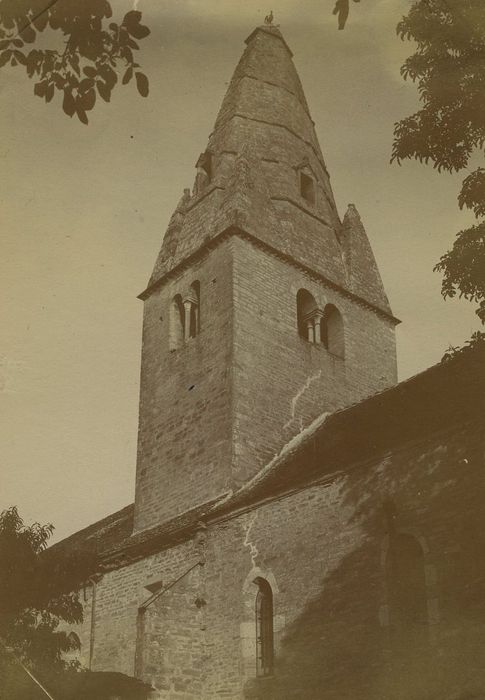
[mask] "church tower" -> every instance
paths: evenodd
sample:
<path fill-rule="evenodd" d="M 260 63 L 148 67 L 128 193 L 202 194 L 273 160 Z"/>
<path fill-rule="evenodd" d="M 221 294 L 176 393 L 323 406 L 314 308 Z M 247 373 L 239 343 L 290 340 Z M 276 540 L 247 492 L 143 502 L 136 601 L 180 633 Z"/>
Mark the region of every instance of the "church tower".
<path fill-rule="evenodd" d="M 257 474 L 287 442 L 318 416 L 358 401 L 396 382 L 395 327 L 397 320 L 393 317 L 367 236 L 356 208 L 350 204 L 342 222 L 337 212 L 328 173 L 289 47 L 277 27 L 267 25 L 256 28 L 246 41 L 247 46 L 232 79 L 205 151 L 197 158 L 194 189 L 185 191 L 170 221 L 147 289 L 140 296 L 144 303 L 139 435 L 135 508 L 135 531 L 152 527 L 232 492 Z"/>

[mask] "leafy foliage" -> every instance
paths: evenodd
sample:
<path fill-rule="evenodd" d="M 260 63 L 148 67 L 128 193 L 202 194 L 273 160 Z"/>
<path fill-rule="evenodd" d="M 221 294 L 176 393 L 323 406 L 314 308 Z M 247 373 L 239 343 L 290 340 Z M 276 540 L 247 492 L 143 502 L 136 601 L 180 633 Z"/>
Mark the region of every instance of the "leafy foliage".
<path fill-rule="evenodd" d="M 450 346 L 442 358 L 442 361 L 447 361 L 476 349 L 477 348 L 485 348 L 485 333 L 481 331 L 477 331 L 472 334 L 470 339 L 461 347 Z"/>
<path fill-rule="evenodd" d="M 478 168 L 463 180 L 463 186 L 458 198 L 460 208 L 466 207 L 474 211 L 476 217 L 481 217 L 485 216 L 485 169 Z"/>
<path fill-rule="evenodd" d="M 32 669 L 64 669 L 63 654 L 78 647 L 79 641 L 76 635 L 59 629 L 61 621 L 70 624 L 81 623 L 83 614 L 82 605 L 76 591 L 91 569 L 94 560 L 92 554 L 63 556 L 46 551 L 48 541 L 53 531 L 52 525 L 39 525 L 25 526 L 16 508 L 12 507 L 0 514 L 0 635 L 3 643 L 24 663 Z"/>
<path fill-rule="evenodd" d="M 459 296 L 471 301 L 478 303 L 477 314 L 483 323 L 485 323 L 485 221 L 477 225 L 458 233 L 452 249 L 442 256 L 434 270 L 443 272 L 442 293 L 444 297 L 455 297 L 458 290 Z"/>
<path fill-rule="evenodd" d="M 398 24 L 397 33 L 403 39 L 417 41 L 417 51 L 407 59 L 401 69 L 402 76 L 417 83 L 423 108 L 415 114 L 396 124 L 392 159 L 414 158 L 426 162 L 431 161 L 438 170 L 458 171 L 465 167 L 475 148 L 483 148 L 485 136 L 485 7 L 482 0 L 420 0 L 414 3 L 408 15 Z"/>
<path fill-rule="evenodd" d="M 56 91 L 62 93 L 62 110 L 70 117 L 76 115 L 81 122 L 88 124 L 87 112 L 94 108 L 98 96 L 108 103 L 114 88 L 118 81 L 118 69 L 124 69 L 122 84 L 127 84 L 135 76 L 138 92 L 145 98 L 149 92 L 148 78 L 140 71 L 133 52 L 139 49 L 137 41 L 146 38 L 151 31 L 141 23 L 141 13 L 134 10 L 127 13 L 120 24 L 111 21 L 106 27 L 106 21 L 113 16 L 111 6 L 107 0 L 71 0 L 67 2 L 40 0 L 0 0 L 0 67 L 6 65 L 24 67 L 28 77 L 35 80 L 34 94 L 48 102 L 52 100 Z M 64 41 L 63 50 L 32 48 L 38 34 L 50 29 L 49 38 L 58 43 L 61 35 Z"/>
<path fill-rule="evenodd" d="M 485 3 L 481 0 L 416 0 L 408 13 L 398 24 L 397 32 L 401 39 L 416 41 L 416 52 L 406 60 L 401 70 L 403 77 L 417 83 L 422 107 L 418 112 L 395 124 L 392 160 L 399 162 L 408 158 L 431 164 L 439 171 L 458 172 L 467 167 L 473 154 L 485 146 Z M 442 294 L 444 298 L 458 295 L 478 304 L 477 314 L 485 324 L 485 222 L 459 232 L 451 250 L 441 257 L 434 269 L 443 273 Z M 476 217 L 485 217 L 485 169 L 480 167 L 465 178 L 458 200 L 459 206 L 473 211 Z"/>

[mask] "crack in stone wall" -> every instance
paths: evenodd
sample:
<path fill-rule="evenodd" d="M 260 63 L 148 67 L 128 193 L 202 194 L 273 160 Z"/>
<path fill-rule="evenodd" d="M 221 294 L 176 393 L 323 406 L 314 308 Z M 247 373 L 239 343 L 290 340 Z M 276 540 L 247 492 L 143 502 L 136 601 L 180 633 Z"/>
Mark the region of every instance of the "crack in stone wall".
<path fill-rule="evenodd" d="M 256 521 L 258 516 L 258 511 L 253 511 L 245 516 L 245 518 L 242 524 L 245 535 L 243 546 L 249 549 L 249 553 L 251 558 L 251 563 L 254 568 L 256 565 L 256 558 L 258 557 L 259 553 L 257 546 L 249 540 L 250 532 Z"/>
<path fill-rule="evenodd" d="M 322 373 L 321 368 L 317 373 L 307 378 L 305 382 L 295 395 L 291 400 L 291 417 L 283 427 L 285 429 L 289 428 L 293 423 L 296 419 L 296 413 L 297 405 L 299 401 L 312 384 L 312 383 L 320 378 Z M 299 418 L 299 427 L 300 431 L 303 430 L 303 420 L 301 416 Z"/>

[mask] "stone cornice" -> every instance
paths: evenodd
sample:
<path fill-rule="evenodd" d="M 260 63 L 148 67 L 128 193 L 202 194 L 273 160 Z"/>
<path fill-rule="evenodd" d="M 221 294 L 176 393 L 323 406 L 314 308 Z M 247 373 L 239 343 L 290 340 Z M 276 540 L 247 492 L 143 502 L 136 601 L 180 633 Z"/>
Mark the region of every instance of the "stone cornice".
<path fill-rule="evenodd" d="M 338 284 L 310 267 L 263 241 L 256 236 L 235 226 L 230 226 L 206 242 L 190 255 L 173 268 L 160 277 L 157 281 L 148 286 L 137 298 L 143 300 L 147 299 L 151 294 L 185 269 L 204 257 L 212 250 L 229 238 L 235 236 L 248 241 L 277 258 L 304 272 L 313 279 L 340 293 L 345 297 L 354 301 L 397 326 L 401 321 L 391 314 Z"/>

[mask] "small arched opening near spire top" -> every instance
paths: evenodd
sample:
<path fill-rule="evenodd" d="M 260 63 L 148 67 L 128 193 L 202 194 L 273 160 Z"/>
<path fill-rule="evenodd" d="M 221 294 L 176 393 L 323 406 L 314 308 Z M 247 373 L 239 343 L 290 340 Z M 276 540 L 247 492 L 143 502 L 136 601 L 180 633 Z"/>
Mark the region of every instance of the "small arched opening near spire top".
<path fill-rule="evenodd" d="M 313 296 L 307 290 L 302 288 L 297 293 L 297 320 L 298 332 L 301 337 L 310 342 L 320 342 L 318 332 L 318 339 L 315 333 L 315 318 L 318 313 L 317 305 Z"/>
<path fill-rule="evenodd" d="M 170 350 L 174 350 L 178 348 L 183 344 L 185 335 L 184 312 L 184 307 L 181 295 L 177 294 L 172 300 L 170 311 L 169 343 Z"/>
<path fill-rule="evenodd" d="M 315 203 L 315 184 L 313 178 L 309 175 L 303 172 L 300 172 L 300 194 L 307 202 L 313 206 Z"/>
<path fill-rule="evenodd" d="M 327 304 L 324 310 L 323 319 L 321 325 L 321 341 L 329 352 L 338 357 L 344 358 L 345 354 L 344 323 L 341 315 L 337 308 L 332 304 Z"/>

